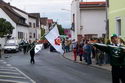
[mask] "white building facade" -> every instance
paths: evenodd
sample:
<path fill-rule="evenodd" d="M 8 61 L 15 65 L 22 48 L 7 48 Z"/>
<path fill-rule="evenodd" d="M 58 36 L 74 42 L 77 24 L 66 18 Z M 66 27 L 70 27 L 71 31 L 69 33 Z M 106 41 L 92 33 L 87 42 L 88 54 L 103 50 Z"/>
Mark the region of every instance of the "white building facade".
<path fill-rule="evenodd" d="M 17 8 L 12 6 L 9 4 L 2 1 L 0 1 L 0 18 L 4 18 L 5 19 L 9 22 L 11 23 L 14 28 L 13 30 L 12 37 L 13 38 L 19 42 L 22 40 L 23 40 L 30 42 L 34 42 L 32 41 L 36 40 L 40 39 L 41 35 L 40 22 L 40 15 L 38 14 L 33 15 L 33 13 L 31 14 L 25 12 Z M 2 41 L 0 38 L 0 44 L 4 45 L 5 41 L 4 43 L 3 39 L 5 40 L 7 39 L 2 38 Z"/>
<path fill-rule="evenodd" d="M 73 0 L 71 7 L 72 21 L 72 28 L 74 28 L 72 32 L 72 39 L 76 39 L 77 40 L 79 36 L 82 36 L 87 38 L 91 38 L 96 37 L 96 38 L 100 37 L 104 37 L 106 33 L 106 27 L 105 29 L 106 25 L 106 17 L 105 2 L 81 2 L 78 0 Z"/>

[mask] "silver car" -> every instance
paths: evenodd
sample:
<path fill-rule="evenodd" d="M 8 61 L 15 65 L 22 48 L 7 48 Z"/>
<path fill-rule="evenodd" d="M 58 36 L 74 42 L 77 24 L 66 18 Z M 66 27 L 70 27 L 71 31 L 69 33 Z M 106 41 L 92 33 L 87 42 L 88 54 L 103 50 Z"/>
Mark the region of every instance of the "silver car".
<path fill-rule="evenodd" d="M 9 52 L 18 52 L 19 50 L 19 45 L 14 43 L 6 43 L 3 48 L 4 49 L 4 53 Z"/>

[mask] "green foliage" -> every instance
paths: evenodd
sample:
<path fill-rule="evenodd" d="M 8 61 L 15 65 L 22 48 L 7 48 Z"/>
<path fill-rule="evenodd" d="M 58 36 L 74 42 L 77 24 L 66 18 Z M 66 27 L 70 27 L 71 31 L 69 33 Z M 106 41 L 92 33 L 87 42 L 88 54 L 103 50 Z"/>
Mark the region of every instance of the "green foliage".
<path fill-rule="evenodd" d="M 57 25 L 59 32 L 60 35 L 64 35 L 64 28 L 63 30 L 62 25 L 57 24 Z"/>
<path fill-rule="evenodd" d="M 12 34 L 12 32 L 14 28 L 11 24 L 10 22 L 6 21 L 6 19 L 0 18 L 0 37 L 5 37 L 3 36 Z"/>
<path fill-rule="evenodd" d="M 44 35 L 45 33 L 45 29 L 41 28 L 41 36 L 42 38 L 40 39 L 44 40 L 45 39 Z"/>

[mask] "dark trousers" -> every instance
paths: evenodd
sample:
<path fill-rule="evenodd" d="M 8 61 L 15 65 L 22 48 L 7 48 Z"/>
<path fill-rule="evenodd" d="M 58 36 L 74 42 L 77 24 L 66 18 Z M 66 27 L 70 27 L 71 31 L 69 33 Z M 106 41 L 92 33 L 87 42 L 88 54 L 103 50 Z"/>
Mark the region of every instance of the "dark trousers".
<path fill-rule="evenodd" d="M 82 56 L 83 58 L 82 54 L 78 55 L 80 56 L 80 61 L 82 61 Z"/>
<path fill-rule="evenodd" d="M 90 53 L 86 55 L 86 58 L 87 64 L 92 64 L 91 55 Z"/>
<path fill-rule="evenodd" d="M 26 54 L 26 47 L 23 47 L 23 53 Z"/>
<path fill-rule="evenodd" d="M 33 64 L 35 63 L 34 56 L 35 55 L 31 55 L 31 58 L 30 63 L 34 63 Z"/>
<path fill-rule="evenodd" d="M 125 83 L 125 66 L 112 66 L 112 80 L 113 82 L 111 83 L 120 83 L 121 80 L 121 83 Z"/>

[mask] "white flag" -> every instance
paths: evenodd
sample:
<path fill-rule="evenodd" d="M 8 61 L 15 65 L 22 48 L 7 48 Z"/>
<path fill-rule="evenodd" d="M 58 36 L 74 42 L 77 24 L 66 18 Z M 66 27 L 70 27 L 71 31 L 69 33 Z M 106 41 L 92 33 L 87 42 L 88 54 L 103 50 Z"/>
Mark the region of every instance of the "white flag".
<path fill-rule="evenodd" d="M 39 44 L 35 45 L 35 53 L 37 53 L 43 48 L 43 44 Z"/>
<path fill-rule="evenodd" d="M 64 52 L 62 48 L 61 40 L 59 36 L 60 36 L 59 33 L 57 26 L 55 26 L 45 37 L 56 50 L 57 51 L 61 53 L 63 55 Z"/>

